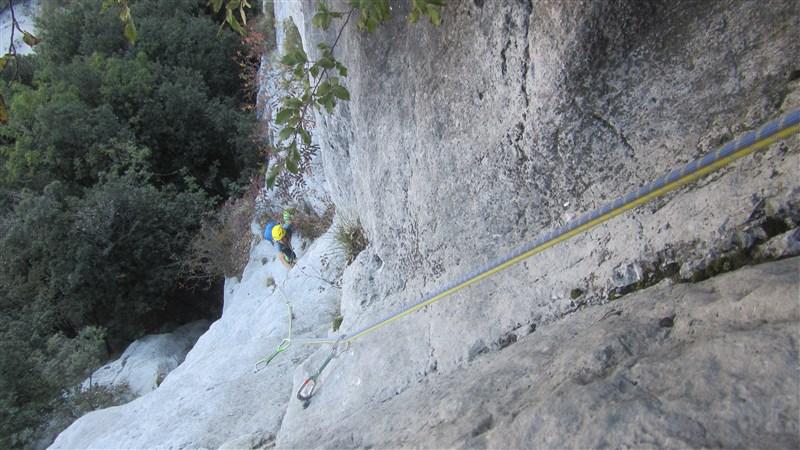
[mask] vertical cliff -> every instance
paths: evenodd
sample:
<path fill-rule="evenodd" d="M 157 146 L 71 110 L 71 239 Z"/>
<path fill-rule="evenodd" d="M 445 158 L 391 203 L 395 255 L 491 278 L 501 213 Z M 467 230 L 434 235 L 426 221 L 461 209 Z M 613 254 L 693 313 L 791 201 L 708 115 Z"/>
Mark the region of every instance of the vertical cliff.
<path fill-rule="evenodd" d="M 263 373 L 251 374 L 253 360 L 274 348 L 287 333 L 284 295 L 265 287 L 268 275 L 293 286 L 297 337 L 334 335 L 329 322 L 340 303 L 345 333 L 365 326 L 544 232 L 629 191 L 786 112 L 800 108 L 800 6 L 795 2 L 677 2 L 601 1 L 559 2 L 474 0 L 448 3 L 441 27 L 406 22 L 407 2 L 393 2 L 393 18 L 370 36 L 347 26 L 335 51 L 350 72 L 345 81 L 353 99 L 317 119 L 316 137 L 329 193 L 340 215 L 361 221 L 371 244 L 351 265 L 330 258 L 331 234 L 313 244 L 291 272 L 278 274 L 269 249 L 259 244 L 240 284 L 230 283 L 223 316 L 157 390 L 130 404 L 85 416 L 59 438 L 54 447 L 280 447 L 284 448 L 417 447 L 795 447 L 800 444 L 797 384 L 800 267 L 796 258 L 731 271 L 738 267 L 800 254 L 799 138 L 789 138 L 661 199 L 638 208 L 340 349 L 319 379 L 319 389 L 307 406 L 293 398 L 302 381 L 317 370 L 331 349 L 294 345 Z M 290 16 L 302 34 L 304 47 L 312 57 L 318 42 L 333 42 L 337 29 L 322 32 L 311 26 L 315 1 L 275 2 L 278 22 Z M 322 281 L 341 276 L 341 288 Z"/>

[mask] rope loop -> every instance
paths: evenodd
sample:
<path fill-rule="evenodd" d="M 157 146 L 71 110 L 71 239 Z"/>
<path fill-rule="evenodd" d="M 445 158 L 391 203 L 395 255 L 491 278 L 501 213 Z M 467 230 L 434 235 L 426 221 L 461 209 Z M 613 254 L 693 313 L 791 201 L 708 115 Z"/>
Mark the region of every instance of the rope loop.
<path fill-rule="evenodd" d="M 287 350 L 291 346 L 292 338 L 292 314 L 293 316 L 291 305 L 287 299 L 286 303 L 288 311 L 288 337 L 283 339 L 274 352 L 270 355 L 261 359 L 255 363 L 254 373 L 257 373 L 267 367 L 274 358 L 279 354 Z"/>

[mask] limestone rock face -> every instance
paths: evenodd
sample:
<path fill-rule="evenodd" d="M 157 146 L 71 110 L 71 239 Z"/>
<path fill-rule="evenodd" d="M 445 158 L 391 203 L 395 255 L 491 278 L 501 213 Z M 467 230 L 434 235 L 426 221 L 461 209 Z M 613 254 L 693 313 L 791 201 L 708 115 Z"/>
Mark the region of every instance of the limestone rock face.
<path fill-rule="evenodd" d="M 769 8 L 746 2 L 462 2 L 447 6 L 442 27 L 404 22 L 405 2 L 395 5 L 395 18 L 372 36 L 345 29 L 336 53 L 351 72 L 346 80 L 353 100 L 338 107 L 335 115 L 319 117 L 323 161 L 338 211 L 358 217 L 372 243 L 344 273 L 342 330 L 357 330 L 574 217 L 598 207 L 764 123 L 797 108 L 799 46 L 795 31 L 800 21 L 798 2 L 773 2 Z M 796 136 L 652 203 L 644 205 L 367 337 L 334 363 L 321 404 L 332 405 L 342 414 L 313 415 L 290 405 L 277 445 L 302 446 L 301 432 L 288 425 L 312 419 L 323 428 L 335 428 L 342 416 L 366 414 L 435 373 L 468 376 L 466 366 L 481 354 L 493 352 L 545 325 L 569 321 L 572 313 L 669 277 L 697 281 L 742 265 L 756 245 L 798 226 L 800 141 Z M 306 24 L 306 49 L 318 41 L 333 42 L 336 29 L 323 33 Z"/>
<path fill-rule="evenodd" d="M 345 79 L 353 100 L 340 106 L 333 116 L 320 116 L 319 142 L 337 211 L 360 218 L 372 245 L 345 271 L 342 310 L 344 332 L 362 328 L 496 257 L 586 211 L 594 209 L 776 117 L 799 107 L 797 72 L 800 49 L 794 32 L 800 21 L 800 6 L 795 2 L 774 2 L 769 9 L 745 2 L 462 2 L 447 6 L 442 27 L 404 23 L 405 1 L 394 5 L 395 19 L 371 36 L 346 28 L 336 50 L 351 74 Z M 289 424 L 315 422 L 328 438 L 358 436 L 357 428 L 337 429 L 342 417 L 374 416 L 374 409 L 436 373 L 471 378 L 467 365 L 481 355 L 497 350 L 548 324 L 570 321 L 571 313 L 668 276 L 693 281 L 738 266 L 737 257 L 798 223 L 800 184 L 793 168 L 800 167 L 800 140 L 795 137 L 666 197 L 638 208 L 365 338 L 332 364 L 319 416 L 291 405 L 278 439 L 278 446 L 304 446 L 307 429 Z M 306 24 L 305 48 L 334 40 L 336 28 L 324 34 Z M 417 441 L 380 441 L 387 445 L 417 445 Z M 410 416 L 419 410 L 413 401 L 406 403 Z M 545 446 L 558 446 L 559 433 Z M 387 422 L 403 414 L 394 409 Z"/>
<path fill-rule="evenodd" d="M 441 28 L 403 22 L 404 1 L 394 7 L 395 19 L 371 36 L 347 28 L 336 49 L 351 73 L 346 80 L 354 100 L 341 106 L 333 116 L 321 116 L 320 143 L 337 210 L 359 217 L 373 244 L 363 258 L 379 257 L 384 267 L 370 284 L 381 305 L 362 314 L 366 321 L 438 287 L 554 227 L 618 197 L 778 115 L 797 108 L 797 62 L 800 52 L 794 32 L 800 12 L 797 2 L 775 2 L 769 9 L 745 2 L 474 2 L 449 5 Z M 681 262 L 729 238 L 766 200 L 782 221 L 795 221 L 798 182 L 791 169 L 800 165 L 796 137 L 671 196 L 638 209 L 488 282 L 485 290 L 471 292 L 470 296 L 493 297 L 485 313 L 499 321 L 488 323 L 472 310 L 452 320 L 493 340 L 522 322 L 531 324 L 554 320 L 576 307 L 567 294 L 579 286 L 592 298 L 602 298 L 617 286 L 616 268 L 637 266 L 638 260 L 659 258 L 665 251 Z M 306 25 L 308 49 L 317 41 L 331 42 L 336 29 L 324 34 Z M 352 279 L 367 279 L 374 273 L 357 273 Z M 634 270 L 620 279 L 636 281 Z"/>
<path fill-rule="evenodd" d="M 328 255 L 333 245 L 329 234 L 320 238 L 303 251 L 297 245 L 299 261 L 292 271 L 287 271 L 276 259 L 276 250 L 264 240 L 255 247 L 241 280 L 228 279 L 225 288 L 225 305 L 222 316 L 200 338 L 179 367 L 171 372 L 155 390 L 127 404 L 88 413 L 59 435 L 51 448 L 217 448 L 230 441 L 234 448 L 268 441 L 280 427 L 286 407 L 292 394 L 293 372 L 295 365 L 304 361 L 313 349 L 293 345 L 264 369 L 256 372 L 255 363 L 271 353 L 290 332 L 288 303 L 292 308 L 291 332 L 294 337 L 325 334 L 330 328 L 339 302 L 339 291 L 324 279 L 335 279 L 341 271 L 342 258 Z M 302 272 L 314 274 L 320 278 L 309 279 Z"/>
<path fill-rule="evenodd" d="M 170 333 L 146 336 L 132 343 L 123 353 L 120 358 L 102 367 L 93 373 L 91 378 L 84 382 L 85 386 L 90 382 L 95 385 L 108 386 L 127 385 L 133 394 L 140 396 L 152 391 L 163 381 L 164 377 L 181 363 L 198 338 L 207 330 L 209 325 L 209 321 L 198 321 L 182 326 Z"/>
<path fill-rule="evenodd" d="M 610 303 L 574 313 L 566 320 L 542 327 L 499 351 L 481 355 L 459 372 L 430 374 L 417 384 L 382 401 L 368 402 L 366 407 L 342 411 L 336 406 L 336 387 L 326 386 L 305 410 L 294 401 L 278 438 L 279 448 L 602 448 L 704 448 L 796 448 L 800 443 L 797 394 L 800 390 L 800 380 L 797 376 L 800 303 L 798 296 L 799 257 L 742 269 L 696 284 L 674 284 L 668 281 Z M 326 379 L 338 379 L 352 358 L 348 353 Z M 381 378 L 385 372 L 363 368 L 361 378 Z"/>

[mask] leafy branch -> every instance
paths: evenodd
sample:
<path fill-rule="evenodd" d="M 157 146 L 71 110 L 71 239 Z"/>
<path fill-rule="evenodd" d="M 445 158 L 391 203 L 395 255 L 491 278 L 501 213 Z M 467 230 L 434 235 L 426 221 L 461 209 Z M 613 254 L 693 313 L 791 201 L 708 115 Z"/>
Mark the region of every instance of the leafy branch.
<path fill-rule="evenodd" d="M 253 7 L 247 0 L 208 0 L 208 4 L 211 8 L 214 14 L 218 14 L 224 7 L 225 11 L 225 17 L 220 25 L 219 32 L 221 32 L 226 23 L 235 31 L 244 37 L 246 33 L 245 27 L 247 23 L 246 10 Z M 101 11 L 105 11 L 111 7 L 115 7 L 119 8 L 119 18 L 124 24 L 124 34 L 126 38 L 131 44 L 135 44 L 137 37 L 137 31 L 129 5 L 127 0 L 103 0 L 101 7 Z"/>
<path fill-rule="evenodd" d="M 128 0 L 104 0 L 101 6 L 101 11 L 105 11 L 114 6 L 119 7 L 119 19 L 125 24 L 123 34 L 131 44 L 135 44 L 137 37 L 137 30 L 128 4 Z"/>
<path fill-rule="evenodd" d="M 299 46 L 283 56 L 280 61 L 289 71 L 293 78 L 289 82 L 301 85 L 296 95 L 287 95 L 282 98 L 280 107 L 275 117 L 275 123 L 283 127 L 278 136 L 278 151 L 285 156 L 272 166 L 267 178 L 268 187 L 273 187 L 278 176 L 285 169 L 294 175 L 300 171 L 302 163 L 302 154 L 310 149 L 312 145 L 309 122 L 310 109 L 319 109 L 323 107 L 330 113 L 335 106 L 337 100 L 349 100 L 350 95 L 347 89 L 339 83 L 339 78 L 335 76 L 327 76 L 329 71 L 336 69 L 340 77 L 347 77 L 347 68 L 333 57 L 333 52 L 342 34 L 354 11 L 353 7 L 346 13 L 330 11 L 323 7 L 324 12 L 329 18 L 326 25 L 330 25 L 330 18 L 346 17 L 332 46 L 322 43 L 318 44 L 321 55 L 314 63 L 310 62 L 304 50 Z M 319 24 L 319 12 L 313 19 L 313 24 Z M 312 87 L 310 76 L 315 80 Z"/>
<path fill-rule="evenodd" d="M 221 32 L 226 22 L 231 28 L 242 36 L 246 34 L 245 26 L 247 25 L 246 9 L 252 8 L 251 4 L 246 0 L 209 0 L 208 3 L 212 8 L 213 12 L 216 14 L 220 12 L 224 4 L 225 10 L 225 19 L 220 25 L 219 33 Z"/>
<path fill-rule="evenodd" d="M 310 129 L 313 122 L 308 116 L 312 111 L 324 109 L 330 114 L 339 100 L 348 101 L 351 95 L 339 78 L 347 76 L 347 68 L 332 55 L 354 12 L 358 10 L 357 28 L 361 31 L 373 32 L 382 23 L 390 18 L 392 8 L 388 0 L 349 0 L 350 9 L 346 12 L 331 10 L 325 2 L 320 1 L 312 21 L 314 27 L 327 30 L 335 19 L 344 18 L 333 45 L 322 43 L 317 44 L 321 56 L 315 61 L 310 61 L 302 46 L 297 46 L 286 53 L 280 61 L 290 75 L 286 88 L 290 93 L 281 99 L 281 105 L 275 116 L 275 123 L 281 128 L 273 153 L 276 159 L 268 173 L 266 181 L 268 187 L 272 188 L 281 174 L 289 173 L 297 176 L 304 167 L 307 158 L 302 157 L 314 151 Z M 407 20 L 414 22 L 423 16 L 429 17 L 431 23 L 437 26 L 442 22 L 440 12 L 445 0 L 410 0 L 412 8 Z M 338 76 L 330 74 L 335 70 Z"/>
<path fill-rule="evenodd" d="M 432 25 L 439 26 L 441 23 L 441 9 L 445 4 L 445 0 L 411 0 L 412 6 L 412 11 L 409 13 L 408 20 L 413 23 L 423 16 L 428 16 Z"/>
<path fill-rule="evenodd" d="M 40 39 L 28 32 L 22 29 L 16 16 L 14 8 L 14 0 L 9 0 L 8 7 L 10 11 L 12 22 L 8 49 L 7 53 L 0 58 L 0 72 L 4 69 L 8 62 L 13 59 L 16 63 L 17 51 L 15 43 L 15 32 L 19 32 L 23 34 L 22 41 L 30 47 L 33 47 L 40 43 Z M 8 121 L 8 111 L 3 96 L 0 94 L 0 124 L 6 124 Z M 18 66 L 15 66 L 15 70 L 18 70 Z M 14 79 L 17 76 L 15 72 Z"/>

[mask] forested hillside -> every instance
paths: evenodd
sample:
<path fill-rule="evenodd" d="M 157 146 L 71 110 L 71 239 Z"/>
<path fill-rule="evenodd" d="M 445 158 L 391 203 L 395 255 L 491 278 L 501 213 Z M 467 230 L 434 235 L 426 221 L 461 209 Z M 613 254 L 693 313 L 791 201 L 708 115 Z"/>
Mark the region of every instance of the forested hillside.
<path fill-rule="evenodd" d="M 143 0 L 130 3 L 139 35 L 134 44 L 126 38 L 116 10 L 102 10 L 97 0 L 64 1 L 44 5 L 36 33 L 41 40 L 35 55 L 13 59 L 2 68 L 2 92 L 10 120 L 0 128 L 0 447 L 29 447 L 44 425 L 71 420 L 97 405 L 104 393 L 63 395 L 100 363 L 135 338 L 164 325 L 214 313 L 222 295 L 196 282 L 191 249 L 203 224 L 213 223 L 216 208 L 246 187 L 259 154 L 249 93 L 244 91 L 240 71 L 243 38 L 221 24 L 203 0 Z"/>

